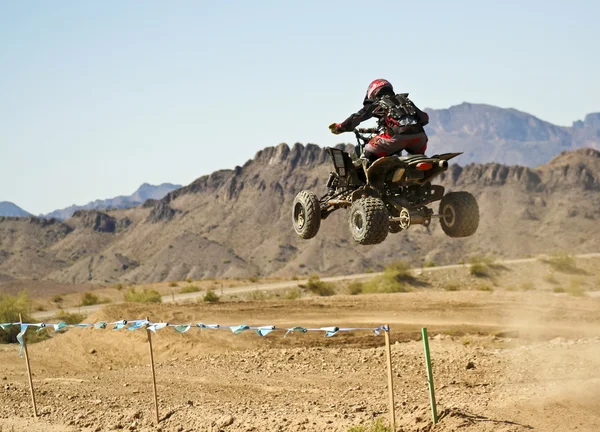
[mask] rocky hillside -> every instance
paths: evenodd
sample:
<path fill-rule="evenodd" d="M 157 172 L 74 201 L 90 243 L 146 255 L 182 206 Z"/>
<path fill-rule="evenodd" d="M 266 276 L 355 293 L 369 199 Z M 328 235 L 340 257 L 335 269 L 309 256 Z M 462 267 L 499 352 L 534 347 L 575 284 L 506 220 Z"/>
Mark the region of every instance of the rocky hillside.
<path fill-rule="evenodd" d="M 20 217 L 31 216 L 31 214 L 21 208 L 13 203 L 12 202 L 2 201 L 0 204 L 0 216 L 9 217 Z"/>
<path fill-rule="evenodd" d="M 430 138 L 430 148 L 437 152 L 456 151 L 464 152 L 462 163 L 479 162 L 495 162 L 511 165 L 515 164 L 533 167 L 546 163 L 562 151 L 586 147 L 591 147 L 600 150 L 600 113 L 588 114 L 584 120 L 573 123 L 572 127 L 561 127 L 541 120 L 529 114 L 512 109 L 505 109 L 489 105 L 464 103 L 447 109 L 436 110 L 427 109 L 431 122 L 426 128 Z"/>
<path fill-rule="evenodd" d="M 360 247 L 353 244 L 347 229 L 345 211 L 338 211 L 326 220 L 316 238 L 306 241 L 297 238 L 291 226 L 291 202 L 298 191 L 310 188 L 321 195 L 330 165 L 328 154 L 315 145 L 281 145 L 260 151 L 242 167 L 215 172 L 168 194 L 161 200 L 149 200 L 136 208 L 108 211 L 80 210 L 65 222 L 32 218 L 0 218 L 0 279 L 37 277 L 64 283 L 91 283 L 138 282 L 276 274 L 287 275 L 312 273 L 341 274 L 381 268 L 393 260 L 404 259 L 419 265 L 426 259 L 439 264 L 458 262 L 475 253 L 490 253 L 500 257 L 516 257 L 556 250 L 595 252 L 600 249 L 600 152 L 589 148 L 562 153 L 547 164 L 534 168 L 502 165 L 498 163 L 454 165 L 440 181 L 449 190 L 467 190 L 475 194 L 480 204 L 481 220 L 479 231 L 469 239 L 448 239 L 435 222 L 430 228 L 418 227 L 390 236 L 380 245 Z"/>
<path fill-rule="evenodd" d="M 170 192 L 182 186 L 169 183 L 165 183 L 158 185 L 151 185 L 144 182 L 132 195 L 124 196 L 120 196 L 113 198 L 101 200 L 97 200 L 81 206 L 75 205 L 62 209 L 56 210 L 41 217 L 47 218 L 56 218 L 62 220 L 66 220 L 79 210 L 102 210 L 126 208 L 130 208 L 139 205 L 149 199 L 160 199 Z"/>

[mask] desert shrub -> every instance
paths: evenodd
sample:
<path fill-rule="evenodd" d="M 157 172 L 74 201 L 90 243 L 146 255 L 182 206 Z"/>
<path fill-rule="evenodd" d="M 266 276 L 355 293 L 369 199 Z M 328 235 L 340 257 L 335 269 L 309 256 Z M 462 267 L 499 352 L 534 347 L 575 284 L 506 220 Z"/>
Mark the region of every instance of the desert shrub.
<path fill-rule="evenodd" d="M 253 301 L 264 301 L 270 299 L 272 295 L 266 291 L 262 290 L 253 290 L 247 294 L 247 299 Z"/>
<path fill-rule="evenodd" d="M 295 300 L 301 297 L 301 293 L 299 289 L 298 288 L 295 288 L 288 290 L 285 292 L 284 299 L 289 300 Z"/>
<path fill-rule="evenodd" d="M 434 267 L 437 265 L 431 260 L 427 260 L 423 263 L 423 267 L 425 268 L 429 268 Z"/>
<path fill-rule="evenodd" d="M 292 281 L 296 281 L 300 279 L 298 277 L 297 275 L 293 275 L 291 278 Z"/>
<path fill-rule="evenodd" d="M 201 290 L 200 288 L 194 285 L 189 285 L 180 289 L 180 293 L 184 294 L 185 293 L 189 293 L 200 292 Z"/>
<path fill-rule="evenodd" d="M 311 275 L 308 280 L 306 286 L 308 290 L 314 294 L 321 296 L 330 296 L 335 294 L 335 291 L 331 284 L 325 282 L 320 280 L 320 278 L 316 275 Z"/>
<path fill-rule="evenodd" d="M 480 263 L 471 263 L 469 267 L 469 271 L 472 276 L 479 277 L 485 277 L 489 276 L 489 269 L 487 265 Z"/>
<path fill-rule="evenodd" d="M 576 263 L 575 259 L 569 254 L 565 252 L 556 252 L 547 258 L 541 261 L 551 266 L 554 270 L 559 271 L 564 273 L 568 273 L 573 272 L 577 270 Z"/>
<path fill-rule="evenodd" d="M 170 281 L 168 286 L 174 288 L 174 287 L 178 287 L 178 283 L 174 281 Z"/>
<path fill-rule="evenodd" d="M 392 429 L 384 423 L 381 419 L 377 419 L 377 420 L 369 425 L 359 425 L 351 427 L 347 432 L 392 432 Z"/>
<path fill-rule="evenodd" d="M 248 281 L 252 283 L 255 283 L 259 281 L 259 278 L 256 276 L 252 276 L 248 278 Z"/>
<path fill-rule="evenodd" d="M 556 278 L 554 273 L 548 273 L 544 278 L 545 281 L 552 284 L 556 284 L 555 285 L 559 283 L 557 279 Z"/>
<path fill-rule="evenodd" d="M 84 314 L 74 313 L 69 313 L 64 311 L 60 311 L 55 314 L 54 319 L 57 322 L 63 321 L 68 324 L 78 324 L 82 322 L 83 322 L 86 317 Z"/>
<path fill-rule="evenodd" d="M 493 288 L 489 285 L 481 284 L 483 285 L 478 285 L 474 288 L 479 291 L 493 292 Z"/>
<path fill-rule="evenodd" d="M 361 294 L 363 293 L 364 285 L 362 282 L 355 281 L 351 283 L 350 283 L 348 287 L 348 291 L 350 295 L 356 295 Z"/>
<path fill-rule="evenodd" d="M 554 287 L 553 290 L 554 293 L 564 293 L 567 291 L 562 287 Z"/>
<path fill-rule="evenodd" d="M 29 309 L 30 300 L 26 291 L 22 291 L 16 296 L 0 293 L 0 323 L 14 323 L 19 322 L 19 314 L 22 314 L 23 320 L 25 322 L 31 322 L 27 313 Z M 16 337 L 20 330 L 20 326 L 7 327 L 5 330 L 0 329 L 0 343 L 17 343 Z"/>
<path fill-rule="evenodd" d="M 205 302 L 214 303 L 219 301 L 219 296 L 211 290 L 210 290 L 208 291 L 207 291 L 203 298 L 203 299 Z"/>
<path fill-rule="evenodd" d="M 395 293 L 412 291 L 412 289 L 409 285 L 415 279 L 407 262 L 402 261 L 398 261 L 391 264 L 385 268 L 383 274 L 374 278 L 368 282 L 364 284 L 363 292 L 368 293 Z"/>
<path fill-rule="evenodd" d="M 51 301 L 58 304 L 62 303 L 64 300 L 63 296 L 61 294 L 57 294 L 53 296 Z"/>
<path fill-rule="evenodd" d="M 520 290 L 523 291 L 532 291 L 536 289 L 535 285 L 531 282 L 527 281 L 529 282 L 525 282 L 520 285 Z"/>
<path fill-rule="evenodd" d="M 458 291 L 461 289 L 461 285 L 458 283 L 454 282 L 450 282 L 443 286 L 444 290 L 449 291 Z"/>
<path fill-rule="evenodd" d="M 576 279 L 574 279 L 570 281 L 568 286 L 566 290 L 570 296 L 583 296 L 586 294 L 583 285 L 580 280 Z"/>
<path fill-rule="evenodd" d="M 122 291 L 124 287 L 122 283 L 118 283 L 113 287 L 119 291 Z"/>
<path fill-rule="evenodd" d="M 489 277 L 491 272 L 491 266 L 493 266 L 494 261 L 493 257 L 478 255 L 474 255 L 469 260 L 469 271 L 472 276 L 479 277 Z"/>
<path fill-rule="evenodd" d="M 150 290 L 145 288 L 141 291 L 137 291 L 134 287 L 130 287 L 124 295 L 124 299 L 126 302 L 139 303 L 161 303 L 162 299 L 160 293 L 155 290 Z"/>
<path fill-rule="evenodd" d="M 190 278 L 188 278 L 184 281 L 190 284 L 194 281 Z"/>
<path fill-rule="evenodd" d="M 82 294 L 80 305 L 83 306 L 88 306 L 95 305 L 100 303 L 100 299 L 99 298 L 96 294 L 90 292 L 86 292 Z"/>

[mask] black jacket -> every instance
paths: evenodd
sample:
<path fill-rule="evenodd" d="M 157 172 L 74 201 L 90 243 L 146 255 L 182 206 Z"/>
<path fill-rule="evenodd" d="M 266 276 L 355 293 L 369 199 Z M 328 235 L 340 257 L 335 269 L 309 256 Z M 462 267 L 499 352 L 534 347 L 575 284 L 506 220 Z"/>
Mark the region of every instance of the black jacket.
<path fill-rule="evenodd" d="M 383 122 L 385 121 L 386 115 L 384 111 L 375 103 L 377 99 L 373 100 L 365 99 L 363 103 L 363 107 L 357 112 L 351 115 L 339 125 L 340 132 L 350 132 L 361 123 L 369 119 L 374 117 L 379 119 L 381 128 L 383 129 Z M 428 115 L 415 106 L 417 112 L 416 116 L 420 126 L 425 126 L 429 121 Z"/>

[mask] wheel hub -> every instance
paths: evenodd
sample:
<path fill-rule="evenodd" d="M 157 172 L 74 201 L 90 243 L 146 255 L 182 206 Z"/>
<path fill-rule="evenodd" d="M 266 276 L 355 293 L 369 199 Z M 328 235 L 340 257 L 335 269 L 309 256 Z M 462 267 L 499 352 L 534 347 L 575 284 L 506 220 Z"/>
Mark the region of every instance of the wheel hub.
<path fill-rule="evenodd" d="M 305 217 L 304 210 L 301 205 L 297 204 L 295 211 L 295 215 L 296 223 L 299 229 L 303 229 L 305 222 Z"/>
<path fill-rule="evenodd" d="M 400 217 L 399 215 L 400 220 L 399 223 L 401 227 L 401 228 L 405 230 L 409 228 L 411 224 L 411 217 L 409 211 L 405 208 L 403 208 L 400 212 Z"/>
<path fill-rule="evenodd" d="M 444 222 L 448 227 L 452 227 L 455 223 L 456 219 L 456 213 L 454 209 L 451 205 L 446 205 L 443 210 L 441 217 L 443 218 Z"/>
<path fill-rule="evenodd" d="M 363 231 L 364 227 L 364 222 L 363 218 L 361 214 L 357 212 L 353 217 L 353 225 L 356 232 L 360 233 Z"/>

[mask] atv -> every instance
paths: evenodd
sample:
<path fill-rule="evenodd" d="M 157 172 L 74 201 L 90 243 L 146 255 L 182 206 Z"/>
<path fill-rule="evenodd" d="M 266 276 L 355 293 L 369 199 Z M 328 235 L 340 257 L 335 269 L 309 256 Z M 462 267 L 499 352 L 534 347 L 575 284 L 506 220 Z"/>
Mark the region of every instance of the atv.
<path fill-rule="evenodd" d="M 421 154 L 410 154 L 402 156 L 400 152 L 371 162 L 359 156 L 367 142 L 377 133 L 377 129 L 354 129 L 358 144 L 355 148 L 355 157 L 337 147 L 325 148 L 332 159 L 335 171 L 330 173 L 327 183 L 328 194 L 319 199 L 313 192 L 305 190 L 298 193 L 293 202 L 293 224 L 296 232 L 303 240 L 315 237 L 323 220 L 336 210 L 342 208 L 349 209 L 348 222 L 351 235 L 358 244 L 371 245 L 383 242 L 389 233 L 397 233 L 414 225 L 429 226 L 432 219 L 439 219 L 444 233 L 450 237 L 458 238 L 472 236 L 479 226 L 479 209 L 475 198 L 468 192 L 451 192 L 446 194 L 443 186 L 430 183 L 433 179 L 448 169 L 448 161 L 463 153 L 446 153 L 429 157 Z M 438 214 L 426 206 L 436 201 L 440 201 Z"/>

